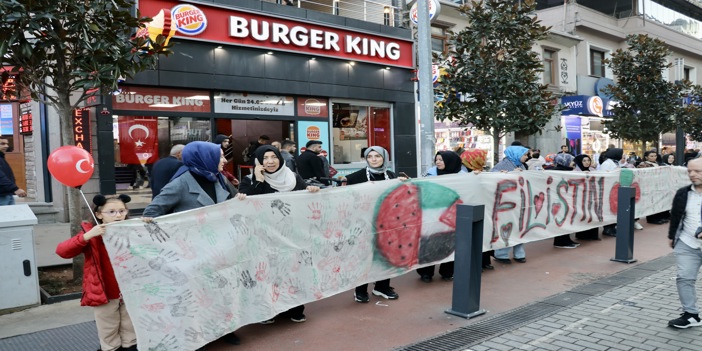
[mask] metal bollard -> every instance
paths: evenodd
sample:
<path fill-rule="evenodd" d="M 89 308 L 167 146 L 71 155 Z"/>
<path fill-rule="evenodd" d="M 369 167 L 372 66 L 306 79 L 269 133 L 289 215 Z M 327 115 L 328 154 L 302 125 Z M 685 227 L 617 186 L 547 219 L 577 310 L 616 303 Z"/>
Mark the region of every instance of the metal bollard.
<path fill-rule="evenodd" d="M 484 205 L 457 205 L 455 256 L 452 307 L 444 312 L 469 319 L 486 313 L 486 309 L 479 309 L 481 284 L 482 258 L 484 218 Z"/>
<path fill-rule="evenodd" d="M 633 226 L 635 218 L 635 201 L 636 189 L 632 187 L 619 187 L 618 192 L 617 229 L 615 255 L 616 256 L 610 260 L 625 263 L 635 263 L 637 260 L 633 258 L 634 232 Z"/>

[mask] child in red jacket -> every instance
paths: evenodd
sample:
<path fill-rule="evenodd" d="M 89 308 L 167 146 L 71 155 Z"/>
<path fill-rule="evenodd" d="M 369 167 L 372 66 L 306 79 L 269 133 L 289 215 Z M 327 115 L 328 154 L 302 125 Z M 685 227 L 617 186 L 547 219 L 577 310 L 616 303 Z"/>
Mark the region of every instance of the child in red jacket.
<path fill-rule="evenodd" d="M 85 221 L 81 225 L 83 230 L 71 238 L 57 245 L 56 253 L 63 258 L 72 258 L 82 253 L 85 255 L 83 284 L 83 296 L 81 300 L 81 306 L 93 306 L 100 345 L 102 351 L 136 351 L 136 336 L 134 328 L 121 297 L 121 293 L 107 252 L 102 237 L 105 232 L 105 224 L 127 219 L 128 211 L 126 205 L 131 199 L 128 195 L 110 196 L 96 195 L 93 199 L 94 207 L 93 212 L 99 224 L 95 226 Z"/>

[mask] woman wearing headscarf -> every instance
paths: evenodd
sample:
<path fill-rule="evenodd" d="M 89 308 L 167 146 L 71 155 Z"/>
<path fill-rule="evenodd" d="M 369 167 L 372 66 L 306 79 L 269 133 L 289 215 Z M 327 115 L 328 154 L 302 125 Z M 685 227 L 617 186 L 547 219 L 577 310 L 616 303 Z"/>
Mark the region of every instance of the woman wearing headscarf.
<path fill-rule="evenodd" d="M 284 160 L 278 149 L 270 145 L 262 145 L 255 150 L 254 155 L 254 159 L 255 165 L 253 174 L 243 178 L 238 191 L 247 195 L 253 195 L 302 190 L 307 190 L 311 192 L 315 192 L 319 191 L 319 187 L 313 186 L 308 186 L 304 179 L 285 166 Z"/>
<path fill-rule="evenodd" d="M 566 153 L 560 153 L 556 155 L 554 160 L 556 167 L 552 170 L 559 171 L 572 171 L 576 165 L 574 161 L 575 157 L 570 154 Z M 562 248 L 571 249 L 577 248 L 580 244 L 575 242 L 571 239 L 570 234 L 565 234 L 558 236 L 554 237 L 553 245 L 558 248 Z"/>
<path fill-rule="evenodd" d="M 388 170 L 389 158 L 388 152 L 383 148 L 379 146 L 369 146 L 364 153 L 364 158 L 367 164 L 364 168 L 350 174 L 343 178 L 347 185 L 359 184 L 369 181 L 379 181 L 393 179 L 398 177 L 392 171 Z M 387 299 L 397 299 L 399 296 L 390 285 L 390 279 L 386 279 L 381 281 L 377 281 L 372 292 L 375 296 L 380 296 Z M 354 295 L 355 301 L 361 303 L 368 303 L 370 299 L 368 292 L 368 284 L 364 284 L 356 287 Z"/>
<path fill-rule="evenodd" d="M 662 159 L 663 163 L 663 165 L 670 166 L 674 166 L 675 164 L 675 155 L 673 154 L 666 154 L 668 155 L 664 155 Z"/>
<path fill-rule="evenodd" d="M 227 189 L 226 184 L 221 172 L 226 161 L 221 147 L 213 143 L 196 141 L 188 144 L 183 148 L 182 155 L 183 166 L 181 166 L 170 181 L 143 211 L 144 221 L 149 222 L 155 217 L 221 203 L 233 196 Z M 233 332 L 221 337 L 225 342 L 236 345 L 240 344 L 240 340 Z M 243 198 L 244 194 L 238 194 L 238 198 Z"/>
<path fill-rule="evenodd" d="M 222 134 L 218 134 L 213 141 L 216 144 L 220 145 L 223 151 L 225 159 L 225 165 L 231 161 L 233 152 L 231 146 L 230 141 L 230 137 Z M 231 193 L 236 194 L 237 192 L 236 188 L 239 184 L 239 180 L 231 173 L 224 167 L 221 172 L 227 182 L 225 183 Z"/>
<path fill-rule="evenodd" d="M 527 162 L 529 149 L 522 146 L 509 146 L 504 150 L 505 158 L 492 168 L 491 172 L 509 172 L 517 170 L 525 170 L 524 162 Z M 509 257 L 510 247 L 495 250 L 494 255 L 496 261 L 506 264 L 511 264 Z M 520 263 L 526 263 L 526 254 L 523 244 L 518 244 L 513 247 L 513 252 L 514 260 Z"/>
<path fill-rule="evenodd" d="M 183 148 L 182 155 L 183 166 L 178 169 L 170 181 L 144 210 L 143 216 L 149 218 L 211 205 L 222 202 L 232 197 L 226 186 L 225 180 L 220 172 L 225 162 L 222 149 L 218 145 L 207 142 L 196 141 L 188 144 Z"/>
<path fill-rule="evenodd" d="M 580 154 L 574 158 L 575 166 L 574 170 L 577 171 L 583 171 L 585 172 L 590 171 L 594 171 L 595 169 L 592 164 L 592 160 L 591 157 L 585 154 Z"/>
<path fill-rule="evenodd" d="M 604 160 L 600 165 L 598 170 L 603 171 L 611 171 L 620 168 L 623 164 L 627 163 L 624 158 L 624 154 L 623 149 L 619 148 L 610 148 L 605 152 L 603 156 Z M 603 235 L 615 237 L 616 235 L 616 224 L 611 224 L 603 227 Z"/>
<path fill-rule="evenodd" d="M 580 154 L 574 158 L 575 167 L 573 171 L 581 171 L 585 172 L 594 171 L 595 169 L 592 163 L 592 158 L 585 154 Z M 597 227 L 575 233 L 575 237 L 580 240 L 599 240 L 599 228 Z"/>
<path fill-rule="evenodd" d="M 487 151 L 482 149 L 466 149 L 461 155 L 461 159 L 463 164 L 466 168 L 468 172 L 479 173 L 483 171 L 486 164 L 487 156 Z M 491 263 L 491 258 L 494 253 L 493 249 L 482 253 L 482 270 L 491 270 L 495 268 Z"/>
<path fill-rule="evenodd" d="M 433 172 L 427 172 L 427 176 L 439 176 L 448 174 L 467 173 L 462 163 L 461 158 L 455 151 L 440 151 L 435 154 L 434 162 L 436 166 L 432 168 Z M 449 281 L 453 280 L 454 266 L 454 262 L 446 262 L 440 264 L 439 270 L 442 280 Z M 422 281 L 428 283 L 432 281 L 434 273 L 435 267 L 436 266 L 433 265 L 417 269 L 417 272 L 420 276 Z"/>
<path fill-rule="evenodd" d="M 321 189 L 316 186 L 308 186 L 304 180 L 298 175 L 285 166 L 285 161 L 280 152 L 276 147 L 269 145 L 262 145 L 257 148 L 254 153 L 254 160 L 255 166 L 252 174 L 247 176 L 242 179 L 239 190 L 242 194 L 251 195 L 269 194 L 271 193 L 304 190 L 311 192 L 317 192 Z M 307 321 L 304 312 L 304 305 L 300 305 L 278 315 L 278 316 L 285 315 L 290 318 L 293 322 L 299 323 Z M 275 320 L 275 316 L 274 318 L 261 322 L 263 324 L 272 324 Z"/>

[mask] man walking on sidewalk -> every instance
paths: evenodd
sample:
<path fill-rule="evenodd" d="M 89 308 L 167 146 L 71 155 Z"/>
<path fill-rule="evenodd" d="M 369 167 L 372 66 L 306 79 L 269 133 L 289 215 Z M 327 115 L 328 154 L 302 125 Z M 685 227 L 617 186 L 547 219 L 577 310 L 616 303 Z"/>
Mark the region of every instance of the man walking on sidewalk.
<path fill-rule="evenodd" d="M 16 185 L 14 175 L 9 165 L 5 159 L 5 153 L 9 148 L 9 139 L 0 137 L 0 206 L 7 205 L 14 205 L 15 201 L 13 195 L 16 195 L 20 197 L 26 197 L 27 193 Z"/>
<path fill-rule="evenodd" d="M 688 164 L 688 175 L 693 185 L 680 188 L 675 194 L 671 210 L 671 218 L 668 236 L 670 245 L 674 250 L 677 268 L 676 284 L 683 311 L 680 317 L 669 321 L 668 326 L 679 328 L 687 328 L 702 325 L 699 315 L 699 308 L 697 304 L 695 285 L 702 262 L 702 241 L 699 236 L 702 232 L 702 159 L 693 159 Z"/>

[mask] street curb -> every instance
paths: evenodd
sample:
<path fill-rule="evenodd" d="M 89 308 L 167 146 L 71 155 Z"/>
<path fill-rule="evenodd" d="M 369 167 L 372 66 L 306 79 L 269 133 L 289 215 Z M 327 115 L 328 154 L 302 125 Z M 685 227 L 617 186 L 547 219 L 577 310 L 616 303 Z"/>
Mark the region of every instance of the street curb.
<path fill-rule="evenodd" d="M 52 304 L 65 301 L 78 299 L 82 297 L 82 292 L 78 292 L 59 295 L 51 295 L 46 291 L 40 287 L 40 296 L 42 304 Z"/>

